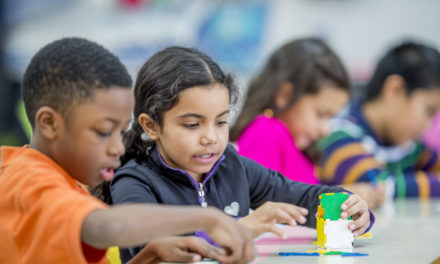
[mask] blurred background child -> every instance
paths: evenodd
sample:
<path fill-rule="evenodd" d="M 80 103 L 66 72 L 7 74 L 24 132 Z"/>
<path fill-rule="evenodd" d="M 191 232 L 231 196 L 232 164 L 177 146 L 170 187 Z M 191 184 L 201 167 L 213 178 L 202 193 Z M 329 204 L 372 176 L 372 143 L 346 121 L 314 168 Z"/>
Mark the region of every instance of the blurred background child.
<path fill-rule="evenodd" d="M 371 79 L 367 86 L 364 98 L 359 102 L 353 101 L 340 116 L 334 119 L 331 126 L 332 133 L 319 144 L 323 152 L 321 176 L 321 181 L 328 184 L 349 184 L 357 182 L 367 182 L 373 185 L 389 178 L 387 191 L 387 196 L 404 197 L 414 196 L 424 198 L 432 196 L 440 196 L 440 161 L 438 153 L 429 149 L 420 143 L 421 135 L 428 127 L 433 117 L 440 106 L 440 53 L 434 48 L 420 43 L 406 42 L 391 48 L 379 62 Z"/>
<path fill-rule="evenodd" d="M 312 184 L 319 183 L 318 175 L 315 164 L 319 159 L 319 154 L 314 143 L 322 137 L 329 133 L 329 123 L 331 118 L 342 109 L 348 100 L 351 85 L 348 75 L 341 61 L 326 43 L 316 38 L 305 38 L 289 42 L 274 52 L 261 72 L 250 84 L 241 112 L 231 130 L 230 137 L 231 141 L 235 141 L 240 154 L 252 159 L 269 168 L 280 172 L 289 179 Z M 375 198 L 376 189 L 369 185 L 362 184 L 344 184 L 344 188 L 359 195 L 366 200 L 370 208 L 374 209 L 376 205 Z"/>
<path fill-rule="evenodd" d="M 249 86 L 241 112 L 231 130 L 230 137 L 231 141 L 236 141 L 238 153 L 252 159 L 269 168 L 280 172 L 289 179 L 312 184 L 319 183 L 314 164 L 301 152 L 329 132 L 329 119 L 340 111 L 348 100 L 350 85 L 349 78 L 340 60 L 336 55 L 323 41 L 313 38 L 306 38 L 289 42 L 274 52 L 259 75 L 255 77 Z"/>

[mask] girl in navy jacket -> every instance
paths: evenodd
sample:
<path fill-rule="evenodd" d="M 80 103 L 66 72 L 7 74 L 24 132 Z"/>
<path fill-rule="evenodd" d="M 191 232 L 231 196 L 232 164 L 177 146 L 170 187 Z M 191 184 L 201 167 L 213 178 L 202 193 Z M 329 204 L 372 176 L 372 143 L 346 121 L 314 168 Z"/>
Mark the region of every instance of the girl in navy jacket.
<path fill-rule="evenodd" d="M 146 62 L 139 72 L 134 90 L 135 96 L 134 122 L 130 131 L 125 135 L 126 153 L 122 160 L 123 166 L 119 169 L 110 185 L 111 197 L 114 203 L 140 202 L 177 205 L 188 205 L 215 206 L 251 229 L 256 237 L 265 232 L 273 232 L 283 238 L 284 234 L 275 224 L 286 223 L 292 226 L 303 224 L 314 227 L 316 210 L 319 203 L 319 194 L 327 192 L 342 192 L 343 188 L 320 185 L 310 185 L 289 180 L 279 173 L 268 169 L 238 154 L 232 146 L 228 144 L 229 131 L 228 120 L 231 105 L 235 100 L 236 88 L 230 75 L 225 75 L 218 65 L 206 55 L 195 49 L 176 47 L 169 47 L 155 54 Z M 341 218 L 353 217 L 354 221 L 349 227 L 356 236 L 365 232 L 370 225 L 370 215 L 366 202 L 356 195 L 351 195 L 342 206 Z M 139 248 L 121 252 L 124 261 L 136 254 Z M 250 208 L 256 211 L 249 215 Z"/>

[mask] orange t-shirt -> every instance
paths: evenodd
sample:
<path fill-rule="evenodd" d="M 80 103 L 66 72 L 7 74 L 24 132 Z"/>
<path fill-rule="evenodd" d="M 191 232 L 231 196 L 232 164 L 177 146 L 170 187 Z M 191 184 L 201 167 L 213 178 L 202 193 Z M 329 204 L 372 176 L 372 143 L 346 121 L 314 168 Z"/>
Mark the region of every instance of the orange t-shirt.
<path fill-rule="evenodd" d="M 90 195 L 86 189 L 72 178 L 56 163 L 51 159 L 38 151 L 25 147 L 1 147 L 0 188 L 0 263 L 70 263 L 74 264 L 81 263 L 89 263 L 98 256 L 98 263 L 107 263 L 105 251 L 88 247 L 81 242 L 81 232 L 82 224 L 88 214 L 97 209 L 107 208 L 105 204 Z"/>

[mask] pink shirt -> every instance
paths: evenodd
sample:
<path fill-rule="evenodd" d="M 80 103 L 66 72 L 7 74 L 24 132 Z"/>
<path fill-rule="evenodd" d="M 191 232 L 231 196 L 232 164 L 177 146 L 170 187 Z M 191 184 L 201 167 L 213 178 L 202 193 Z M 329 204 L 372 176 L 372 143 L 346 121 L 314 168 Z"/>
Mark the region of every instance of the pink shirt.
<path fill-rule="evenodd" d="M 440 151 L 440 111 L 438 111 L 432 121 L 431 126 L 426 132 L 424 136 L 424 141 L 426 145 L 437 151 Z"/>
<path fill-rule="evenodd" d="M 261 114 L 245 129 L 237 141 L 238 151 L 241 155 L 245 156 L 257 162 L 266 167 L 281 173 L 286 177 L 292 180 L 299 181 L 311 184 L 315 184 L 319 183 L 315 171 L 313 163 L 305 157 L 302 153 L 296 146 L 293 138 L 285 124 L 276 118 L 269 118 Z"/>

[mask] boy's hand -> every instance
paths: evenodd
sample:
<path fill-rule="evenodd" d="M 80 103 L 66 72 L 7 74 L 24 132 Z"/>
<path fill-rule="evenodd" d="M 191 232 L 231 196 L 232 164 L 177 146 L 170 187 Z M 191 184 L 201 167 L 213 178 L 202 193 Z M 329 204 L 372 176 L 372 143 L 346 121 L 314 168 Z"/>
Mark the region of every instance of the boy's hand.
<path fill-rule="evenodd" d="M 296 226 L 298 223 L 303 224 L 307 221 L 305 217 L 308 213 L 308 210 L 304 208 L 296 206 L 291 204 L 279 202 L 266 202 L 252 213 L 238 220 L 242 224 L 246 226 L 252 230 L 254 237 L 256 237 L 266 232 L 272 232 L 281 238 L 286 239 L 286 235 L 284 234 L 283 230 L 276 226 L 276 224 L 285 223 L 289 224 L 291 226 Z"/>
<path fill-rule="evenodd" d="M 200 261 L 204 257 L 215 259 L 219 259 L 219 257 L 225 255 L 225 250 L 212 246 L 203 239 L 194 236 L 182 237 L 177 237 L 171 236 L 150 241 L 134 258 L 130 260 L 127 264 L 155 263 L 164 262 L 193 262 Z"/>
<path fill-rule="evenodd" d="M 246 263 L 250 261 L 254 258 L 256 251 L 253 243 L 253 239 L 251 231 L 242 225 L 238 223 L 222 212 L 217 209 L 205 208 L 203 210 L 206 214 L 206 224 L 203 230 L 218 244 L 225 250 L 225 255 L 219 255 L 217 259 L 222 263 Z"/>
<path fill-rule="evenodd" d="M 348 227 L 353 233 L 354 237 L 356 237 L 364 233 L 367 228 L 369 227 L 370 223 L 370 214 L 368 208 L 367 203 L 356 194 L 352 194 L 341 206 L 342 211 L 341 218 L 346 219 L 352 215 L 353 221 Z"/>

